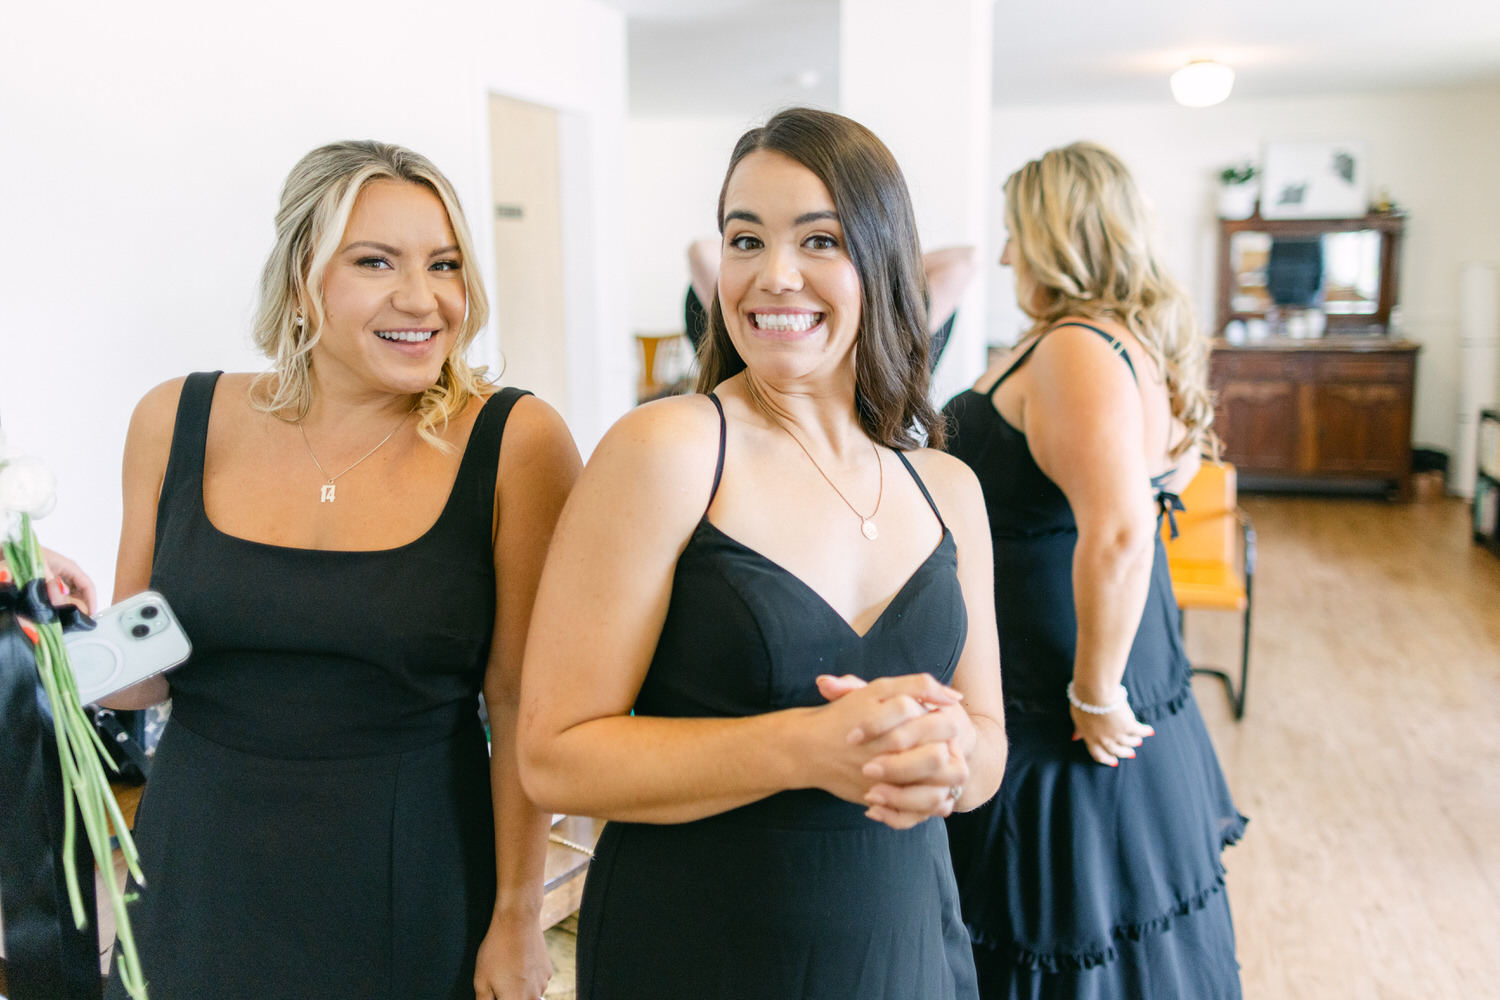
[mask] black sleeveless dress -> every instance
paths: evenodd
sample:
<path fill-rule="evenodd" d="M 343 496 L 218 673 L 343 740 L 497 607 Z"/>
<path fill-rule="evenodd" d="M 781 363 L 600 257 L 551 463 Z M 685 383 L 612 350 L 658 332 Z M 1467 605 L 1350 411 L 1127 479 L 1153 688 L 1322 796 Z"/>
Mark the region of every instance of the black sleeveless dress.
<path fill-rule="evenodd" d="M 134 829 L 147 882 L 130 913 L 152 1000 L 349 1000 L 433 998 L 472 1000 L 475 954 L 490 921 L 495 891 L 494 839 L 486 739 L 476 708 L 493 628 L 495 589 L 491 536 L 499 449 L 509 410 L 522 393 L 507 389 L 490 398 L 477 418 L 449 499 L 435 524 L 415 542 L 388 550 L 355 552 L 296 549 L 248 541 L 219 532 L 204 514 L 202 482 L 209 412 L 218 373 L 199 373 L 184 384 L 158 510 L 151 586 L 166 595 L 195 646 L 190 661 L 169 675 L 173 705 Z M 125 997 L 116 976 L 107 995 Z"/>
<path fill-rule="evenodd" d="M 1034 463 L 1025 436 L 1001 417 L 991 401 L 1001 382 L 1028 360 L 1033 344 L 985 395 L 971 390 L 954 397 L 944 408 L 951 432 L 948 450 L 971 466 L 981 482 L 993 536 L 996 610 L 1004 675 L 1009 758 L 1000 790 L 988 805 L 946 821 L 966 920 L 972 936 L 984 1000 L 1117 1000 L 1224 1000 L 1241 996 L 1220 853 L 1243 832 L 1245 821 L 1234 806 L 1191 691 L 1191 668 L 1181 646 L 1177 611 L 1163 547 L 1158 536 L 1148 596 L 1123 678 L 1135 716 L 1155 729 L 1135 757 L 1114 768 L 1096 764 L 1073 735 L 1065 689 L 1073 674 L 1077 624 L 1072 589 L 1072 560 L 1078 532 L 1066 496 Z M 1122 345 L 1103 331 L 1089 327 L 1109 339 L 1128 364 Z"/>
<path fill-rule="evenodd" d="M 578 981 L 580 1000 L 697 1000 L 975 1000 L 974 972 L 941 823 L 934 819 L 900 832 L 865 818 L 864 808 L 817 789 L 783 792 L 719 815 L 681 824 L 608 823 L 587 876 L 579 924 Z M 817 675 L 851 673 L 867 679 L 927 671 L 946 683 L 962 652 L 968 627 L 956 572 L 956 544 L 945 526 L 941 541 L 863 637 L 799 578 L 716 528 L 704 515 L 678 561 L 666 620 L 634 709 L 637 714 L 678 717 L 737 717 L 825 703 L 814 685 Z M 713 485 L 716 494 L 724 460 L 724 422 L 720 408 L 720 452 Z"/>

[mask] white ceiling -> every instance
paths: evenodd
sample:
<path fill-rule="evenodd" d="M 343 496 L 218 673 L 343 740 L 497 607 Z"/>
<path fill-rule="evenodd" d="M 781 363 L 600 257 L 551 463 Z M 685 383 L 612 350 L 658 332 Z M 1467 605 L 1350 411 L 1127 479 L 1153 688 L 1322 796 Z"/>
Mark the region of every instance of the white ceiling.
<path fill-rule="evenodd" d="M 1237 69 L 1233 99 L 1395 90 L 1500 80 L 1500 1 L 1480 0 L 1152 0 L 996 0 L 994 98 L 998 106 L 1170 100 L 1166 76 L 1191 58 L 1216 57 Z M 718 114 L 755 115 L 789 102 L 837 105 L 839 0 L 603 0 L 628 15 L 631 111 L 641 115 Z M 821 77 L 816 87 L 799 86 L 796 76 L 810 69 Z"/>

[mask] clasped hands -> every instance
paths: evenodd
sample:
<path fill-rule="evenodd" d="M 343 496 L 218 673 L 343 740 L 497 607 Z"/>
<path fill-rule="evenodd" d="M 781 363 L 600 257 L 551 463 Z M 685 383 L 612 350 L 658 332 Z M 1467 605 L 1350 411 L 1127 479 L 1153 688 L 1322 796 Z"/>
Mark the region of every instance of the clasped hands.
<path fill-rule="evenodd" d="M 969 774 L 968 756 L 977 742 L 977 731 L 961 703 L 963 695 L 925 673 L 865 681 L 852 675 L 817 677 L 817 687 L 830 704 L 818 710 L 828 728 L 834 752 L 828 762 L 833 771 L 821 786 L 844 800 L 867 805 L 866 816 L 896 829 L 907 829 L 934 816 L 950 816 Z"/>

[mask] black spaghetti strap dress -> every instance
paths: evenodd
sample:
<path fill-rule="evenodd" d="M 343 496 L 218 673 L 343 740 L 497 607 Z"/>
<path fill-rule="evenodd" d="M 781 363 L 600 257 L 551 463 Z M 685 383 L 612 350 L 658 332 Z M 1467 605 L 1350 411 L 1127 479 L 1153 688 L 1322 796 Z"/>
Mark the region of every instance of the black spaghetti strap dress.
<path fill-rule="evenodd" d="M 381 551 L 316 551 L 258 543 L 221 533 L 205 516 L 202 485 L 208 418 L 218 373 L 199 373 L 184 384 L 158 510 L 152 586 L 167 596 L 194 645 L 192 659 L 169 675 L 173 706 L 140 807 L 135 831 L 147 883 L 130 912 L 152 1000 L 354 1000 L 472 999 L 475 956 L 490 919 L 495 893 L 494 836 L 486 741 L 476 702 L 490 647 L 496 594 L 491 540 L 498 455 L 508 412 L 521 393 L 507 389 L 489 398 L 475 423 L 446 507 L 430 530 L 410 544 Z M 126 995 L 114 976 L 107 996 Z"/>
<path fill-rule="evenodd" d="M 941 822 L 935 819 L 901 832 L 865 818 L 863 808 L 820 790 L 787 791 L 709 818 L 678 824 L 608 823 L 588 873 L 580 917 L 578 985 L 581 1000 L 975 1000 L 974 971 Z M 946 683 L 963 651 L 967 625 L 956 569 L 956 546 L 945 526 L 940 542 L 863 637 L 820 597 L 789 571 L 723 533 L 704 516 L 677 562 L 667 617 L 634 710 L 637 714 L 678 717 L 736 717 L 825 703 L 814 685 L 817 675 L 851 673 L 867 679 L 927 670 Z M 720 453 L 713 486 L 716 493 L 724 461 L 724 422 L 720 408 Z"/>
<path fill-rule="evenodd" d="M 1135 716 L 1155 729 L 1135 758 L 1113 768 L 1094 763 L 1081 742 L 1074 741 L 1065 690 L 1072 677 L 1077 625 L 1071 582 L 1077 529 L 1066 496 L 1034 463 L 1025 436 L 1000 416 L 991 399 L 1001 383 L 1029 359 L 1033 344 L 986 394 L 967 390 L 944 406 L 951 433 L 948 450 L 971 466 L 981 482 L 993 536 L 996 610 L 1004 675 L 1009 758 L 1000 790 L 988 805 L 946 821 L 966 919 L 972 938 L 984 1000 L 1229 1000 L 1241 997 L 1231 917 L 1223 884 L 1222 849 L 1239 838 L 1246 822 L 1235 808 L 1190 688 L 1191 668 L 1181 646 L 1177 611 L 1163 547 L 1158 536 L 1148 596 L 1123 678 Z M 1129 365 L 1123 346 L 1106 332 L 1088 326 L 1109 340 Z M 1159 495 L 1166 513 L 1176 498 Z"/>

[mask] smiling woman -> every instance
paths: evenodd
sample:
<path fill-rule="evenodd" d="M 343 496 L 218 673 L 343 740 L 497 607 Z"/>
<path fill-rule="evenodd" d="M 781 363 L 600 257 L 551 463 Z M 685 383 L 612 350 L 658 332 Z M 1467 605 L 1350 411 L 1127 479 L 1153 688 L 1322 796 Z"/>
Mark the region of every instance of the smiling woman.
<path fill-rule="evenodd" d="M 608 818 L 584 892 L 579 928 L 579 996 L 588 1000 L 655 998 L 973 1000 L 974 970 L 940 818 L 978 805 L 995 792 L 1005 760 L 988 535 L 977 482 L 959 462 L 918 443 L 941 435 L 928 401 L 921 257 L 905 184 L 886 146 L 855 121 L 825 112 L 793 108 L 743 136 L 732 157 L 721 196 L 722 262 L 698 395 L 670 397 L 632 411 L 601 442 L 568 505 L 543 576 L 523 674 L 522 781 L 543 806 Z"/>
<path fill-rule="evenodd" d="M 576 450 L 557 413 L 530 395 L 494 386 L 463 354 L 486 319 L 485 296 L 472 270 L 469 234 L 452 187 L 430 162 L 403 148 L 375 142 L 341 142 L 312 151 L 287 178 L 254 332 L 274 366 L 263 375 L 200 373 L 166 383 L 145 396 L 132 419 L 125 455 L 125 509 L 115 599 L 151 587 L 168 595 L 195 648 L 185 666 L 110 700 L 121 708 L 174 699 L 135 829 L 147 878 L 132 916 L 153 999 L 383 996 L 535 1000 L 551 974 L 538 923 L 548 819 L 525 798 L 516 773 L 514 731 L 519 671 L 537 578 L 555 522 L 580 466 Z M 489 754 L 476 703 L 482 690 L 492 730 Z"/>

